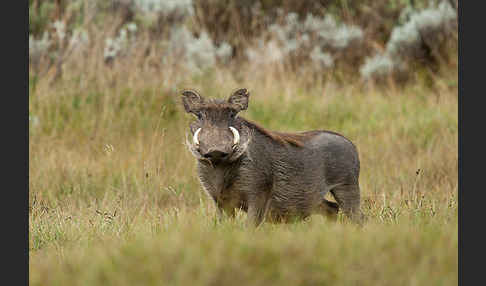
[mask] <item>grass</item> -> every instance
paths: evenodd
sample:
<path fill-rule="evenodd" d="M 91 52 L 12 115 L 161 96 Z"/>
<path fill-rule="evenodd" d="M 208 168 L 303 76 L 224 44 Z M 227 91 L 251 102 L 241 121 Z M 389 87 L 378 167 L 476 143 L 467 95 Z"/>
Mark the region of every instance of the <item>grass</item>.
<path fill-rule="evenodd" d="M 294 79 L 275 81 L 262 80 L 248 75 L 243 84 L 222 73 L 187 80 L 176 86 L 157 84 L 155 78 L 120 78 L 112 85 L 114 75 L 107 73 L 94 81 L 66 74 L 61 82 L 51 86 L 40 80 L 30 85 L 29 115 L 38 119 L 29 121 L 29 278 L 31 285 L 221 285 L 234 284 L 259 285 L 457 285 L 458 249 L 458 139 L 457 86 L 447 84 L 451 78 L 439 78 L 433 91 L 419 83 L 394 90 L 364 88 L 357 84 L 341 87 L 319 84 L 311 88 L 304 88 Z M 307 221 L 281 225 L 265 224 L 256 230 L 243 227 L 247 214 L 239 212 L 236 220 L 214 221 L 214 207 L 202 191 L 195 173 L 195 161 L 183 144 L 191 116 L 183 112 L 177 91 L 185 87 L 197 89 L 205 96 L 225 97 L 235 88 L 248 87 L 251 93 L 249 109 L 241 115 L 269 128 L 284 131 L 315 129 L 333 130 L 345 135 L 357 145 L 361 160 L 362 211 L 368 216 L 368 223 L 360 229 L 341 216 L 335 224 L 317 215 Z"/>

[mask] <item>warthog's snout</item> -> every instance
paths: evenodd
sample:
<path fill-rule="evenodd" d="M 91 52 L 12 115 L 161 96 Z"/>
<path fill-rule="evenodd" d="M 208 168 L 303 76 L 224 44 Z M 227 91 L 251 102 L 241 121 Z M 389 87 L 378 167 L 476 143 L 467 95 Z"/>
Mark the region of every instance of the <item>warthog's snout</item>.
<path fill-rule="evenodd" d="M 219 161 L 224 159 L 228 157 L 229 153 L 217 150 L 211 150 L 204 154 L 203 153 L 203 157 L 209 159 L 213 161 Z"/>
<path fill-rule="evenodd" d="M 193 143 L 195 147 L 195 150 L 202 158 L 207 159 L 216 164 L 230 159 L 234 152 L 240 142 L 240 138 L 239 131 L 235 128 L 231 126 L 229 127 L 219 127 L 207 122 L 204 128 L 198 128 L 193 135 Z"/>

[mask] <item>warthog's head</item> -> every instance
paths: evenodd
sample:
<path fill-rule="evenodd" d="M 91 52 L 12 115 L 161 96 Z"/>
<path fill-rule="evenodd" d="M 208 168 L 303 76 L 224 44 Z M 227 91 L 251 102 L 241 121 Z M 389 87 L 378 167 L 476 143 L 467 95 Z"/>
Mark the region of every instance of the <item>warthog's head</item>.
<path fill-rule="evenodd" d="M 242 120 L 237 115 L 241 110 L 246 110 L 248 106 L 249 92 L 245 89 L 239 89 L 232 94 L 227 100 L 205 99 L 196 92 L 191 90 L 186 90 L 182 92 L 182 102 L 186 112 L 190 113 L 196 116 L 197 120 L 190 123 L 189 127 L 192 135 L 192 139 L 186 138 L 186 144 L 194 156 L 199 160 L 209 162 L 213 165 L 228 162 L 232 162 L 239 158 L 245 151 L 250 140 L 249 128 L 244 125 Z"/>

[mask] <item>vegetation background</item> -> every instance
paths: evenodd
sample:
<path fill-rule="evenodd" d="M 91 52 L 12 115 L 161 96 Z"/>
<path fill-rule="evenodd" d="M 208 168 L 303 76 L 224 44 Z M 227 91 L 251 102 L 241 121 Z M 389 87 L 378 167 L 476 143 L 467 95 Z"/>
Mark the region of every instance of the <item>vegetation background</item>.
<path fill-rule="evenodd" d="M 31 285 L 272 285 L 458 285 L 458 112 L 457 1 L 395 0 L 324 0 L 314 1 L 244 0 L 165 0 L 29 0 L 29 281 Z M 368 216 L 367 224 L 359 228 L 340 216 L 336 224 L 318 216 L 292 224 L 265 224 L 257 229 L 244 228 L 245 212 L 239 212 L 235 220 L 215 221 L 213 205 L 202 191 L 195 173 L 195 161 L 183 145 L 191 118 L 180 105 L 180 91 L 186 88 L 197 89 L 203 96 L 224 98 L 241 86 L 251 91 L 250 107 L 242 116 L 282 132 L 324 128 L 344 134 L 358 146 L 361 162 L 362 211 Z"/>

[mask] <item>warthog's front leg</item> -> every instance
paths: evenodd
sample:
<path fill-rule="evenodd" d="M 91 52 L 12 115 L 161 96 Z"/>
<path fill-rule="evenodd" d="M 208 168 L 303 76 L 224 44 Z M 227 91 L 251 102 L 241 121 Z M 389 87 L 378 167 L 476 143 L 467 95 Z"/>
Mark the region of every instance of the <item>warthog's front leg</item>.
<path fill-rule="evenodd" d="M 256 227 L 260 225 L 263 221 L 267 214 L 269 209 L 271 199 L 269 193 L 261 193 L 263 194 L 255 195 L 249 197 L 248 204 L 248 214 L 247 225 L 255 226 Z"/>
<path fill-rule="evenodd" d="M 219 222 L 221 222 L 225 216 L 229 216 L 231 218 L 235 218 L 236 212 L 235 214 L 235 209 L 230 203 L 226 202 L 226 203 L 213 198 L 215 202 L 217 209 L 216 214 L 217 212 L 217 218 Z"/>

